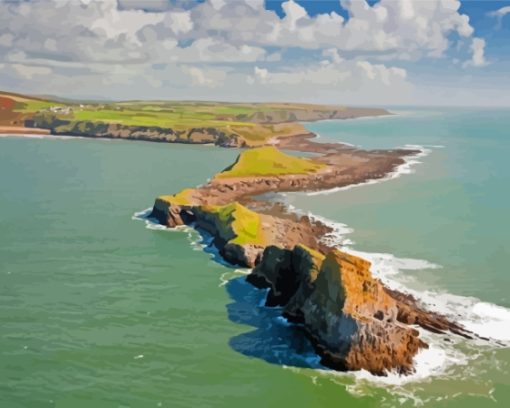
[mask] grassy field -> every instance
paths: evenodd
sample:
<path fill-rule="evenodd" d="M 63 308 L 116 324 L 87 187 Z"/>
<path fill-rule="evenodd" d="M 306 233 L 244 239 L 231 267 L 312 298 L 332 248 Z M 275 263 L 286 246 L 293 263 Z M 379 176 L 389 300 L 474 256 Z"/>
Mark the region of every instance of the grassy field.
<path fill-rule="evenodd" d="M 147 136 L 144 141 L 163 133 L 163 140 L 193 143 L 215 143 L 227 146 L 244 146 L 253 147 L 265 144 L 275 138 L 308 133 L 300 121 L 327 119 L 333 116 L 351 115 L 349 108 L 320 105 L 285 103 L 243 103 L 184 101 L 140 101 L 108 102 L 62 101 L 4 92 L 0 92 L 0 126 L 22 126 L 30 120 L 38 127 L 47 129 L 56 134 L 73 134 L 81 136 L 102 136 L 94 133 L 94 125 L 113 125 L 131 128 L 155 128 L 155 130 L 145 130 Z M 127 129 L 120 137 L 129 138 L 131 129 Z M 179 132 L 179 137 L 173 139 L 164 135 L 174 135 Z M 131 130 L 143 133 L 143 130 Z M 93 134 L 82 134 L 89 131 Z M 160 130 L 173 130 L 166 132 Z"/>
<path fill-rule="evenodd" d="M 229 242 L 234 244 L 243 245 L 264 245 L 264 237 L 261 225 L 260 216 L 255 212 L 248 209 L 237 202 L 233 202 L 224 206 L 204 206 L 202 210 L 218 218 L 218 223 L 221 227 L 226 229 L 233 237 Z"/>
<path fill-rule="evenodd" d="M 290 156 L 271 146 L 265 146 L 244 151 L 239 156 L 235 164 L 226 170 L 216 175 L 214 179 L 222 179 L 236 177 L 265 176 L 291 174 L 306 174 L 315 172 L 326 166 L 308 159 Z"/>

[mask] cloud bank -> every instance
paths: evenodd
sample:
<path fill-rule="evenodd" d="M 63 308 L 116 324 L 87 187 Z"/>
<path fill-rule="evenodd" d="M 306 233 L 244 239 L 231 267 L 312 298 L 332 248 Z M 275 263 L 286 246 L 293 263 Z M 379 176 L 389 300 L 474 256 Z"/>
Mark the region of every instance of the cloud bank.
<path fill-rule="evenodd" d="M 292 0 L 284 1 L 282 17 L 266 8 L 263 0 L 207 0 L 201 3 L 184 0 L 37 0 L 29 2 L 0 2 L 0 87 L 26 92 L 86 97 L 284 100 L 309 100 L 340 103 L 400 103 L 412 101 L 413 85 L 408 70 L 402 66 L 426 61 L 449 59 L 451 50 L 463 49 L 465 54 L 464 67 L 468 69 L 485 66 L 485 40 L 476 37 L 468 16 L 459 12 L 460 2 L 456 0 L 381 0 L 371 7 L 365 0 L 340 0 L 347 17 L 331 12 L 311 16 L 304 7 Z"/>

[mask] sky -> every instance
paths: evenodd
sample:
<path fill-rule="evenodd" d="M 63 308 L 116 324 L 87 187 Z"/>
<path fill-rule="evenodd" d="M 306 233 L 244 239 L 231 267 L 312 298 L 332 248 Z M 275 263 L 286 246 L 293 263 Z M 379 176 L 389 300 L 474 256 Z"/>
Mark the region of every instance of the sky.
<path fill-rule="evenodd" d="M 37 95 L 50 95 L 78 99 L 173 99 L 239 101 L 279 101 L 358 105 L 510 106 L 510 1 L 472 0 L 109 0 L 0 0 L 0 89 Z"/>

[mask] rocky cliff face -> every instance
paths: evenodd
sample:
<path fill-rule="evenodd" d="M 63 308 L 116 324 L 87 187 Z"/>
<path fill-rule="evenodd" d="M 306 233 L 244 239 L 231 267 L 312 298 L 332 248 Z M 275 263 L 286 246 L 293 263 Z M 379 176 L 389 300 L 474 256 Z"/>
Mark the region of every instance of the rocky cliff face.
<path fill-rule="evenodd" d="M 241 147 L 245 144 L 239 134 L 232 132 L 227 132 L 217 128 L 207 127 L 200 127 L 183 130 L 153 126 L 132 126 L 117 124 L 111 124 L 98 122 L 61 120 L 51 115 L 45 114 L 38 114 L 32 119 L 25 121 L 25 126 L 49 129 L 54 135 L 66 135 L 88 137 L 111 138 L 119 138 L 137 140 L 160 142 L 186 143 L 191 144 L 202 144 L 213 143 L 219 146 L 226 147 Z"/>
<path fill-rule="evenodd" d="M 286 306 L 284 315 L 295 322 L 302 321 L 300 307 L 304 301 L 311 293 L 312 285 L 318 274 L 324 256 L 318 252 L 300 244 L 291 250 L 272 245 L 265 248 L 260 262 L 247 277 L 247 281 L 260 288 L 270 288 L 266 301 L 266 306 Z"/>
<path fill-rule="evenodd" d="M 451 331 L 469 338 L 465 331 L 443 317 L 421 309 L 414 299 L 401 293 L 390 291 L 371 275 L 369 262 L 360 258 L 335 249 L 331 250 L 325 258 L 322 254 L 298 244 L 293 250 L 271 246 L 266 248 L 258 264 L 246 279 L 256 287 L 269 289 L 265 306 L 283 306 L 283 316 L 292 322 L 301 324 L 312 342 L 324 365 L 339 370 L 366 370 L 376 375 L 385 375 L 390 371 L 406 374 L 413 372 L 413 358 L 420 349 L 429 347 L 419 337 L 419 332 L 409 325 L 418 325 L 435 332 Z"/>
<path fill-rule="evenodd" d="M 150 217 L 155 218 L 162 224 L 171 227 L 193 224 L 196 228 L 212 235 L 214 244 L 224 259 L 232 264 L 249 267 L 253 267 L 259 258 L 265 246 L 265 234 L 256 224 L 260 222 L 258 214 L 237 203 L 221 206 L 200 205 L 192 202 L 180 205 L 171 202 L 171 197 L 167 199 L 157 198 Z"/>
<path fill-rule="evenodd" d="M 323 263 L 310 295 L 301 307 L 305 327 L 322 358 L 324 364 L 337 369 L 346 370 L 356 370 L 365 369 L 377 375 L 384 375 L 387 371 L 394 370 L 400 373 L 407 373 L 413 370 L 413 358 L 420 348 L 427 346 L 419 337 L 415 329 L 401 325 L 397 320 L 398 309 L 396 301 L 387 293 L 382 285 L 371 276 L 370 263 L 364 260 L 337 250 L 332 250 Z"/>

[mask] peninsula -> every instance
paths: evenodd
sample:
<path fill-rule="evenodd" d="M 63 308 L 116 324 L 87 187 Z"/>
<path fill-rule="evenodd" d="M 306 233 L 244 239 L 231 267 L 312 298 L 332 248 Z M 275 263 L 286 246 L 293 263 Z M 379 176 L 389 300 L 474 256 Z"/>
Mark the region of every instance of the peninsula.
<path fill-rule="evenodd" d="M 210 183 L 156 199 L 151 215 L 160 223 L 169 227 L 188 225 L 212 235 L 214 244 L 223 258 L 232 264 L 253 268 L 247 279 L 254 286 L 267 290 L 266 307 L 282 306 L 282 314 L 288 321 L 300 325 L 314 346 L 324 365 L 337 370 L 366 370 L 376 375 L 386 375 L 390 372 L 408 374 L 414 371 L 413 358 L 420 350 L 429 346 L 420 338 L 418 327 L 437 333 L 451 332 L 469 338 L 471 334 L 445 317 L 426 310 L 412 296 L 389 289 L 371 275 L 369 262 L 332 246 L 324 238 L 333 231 L 329 226 L 315 219 L 290 212 L 283 205 L 262 199 L 261 194 L 279 191 L 318 190 L 344 186 L 384 177 L 404 163 L 406 158 L 419 152 L 410 150 L 370 151 L 360 150 L 340 144 L 321 144 L 303 136 L 275 141 L 273 146 L 260 147 L 243 151 L 234 164 L 213 177 Z M 306 158 L 287 155 L 276 147 L 320 153 L 318 157 Z"/>

